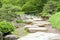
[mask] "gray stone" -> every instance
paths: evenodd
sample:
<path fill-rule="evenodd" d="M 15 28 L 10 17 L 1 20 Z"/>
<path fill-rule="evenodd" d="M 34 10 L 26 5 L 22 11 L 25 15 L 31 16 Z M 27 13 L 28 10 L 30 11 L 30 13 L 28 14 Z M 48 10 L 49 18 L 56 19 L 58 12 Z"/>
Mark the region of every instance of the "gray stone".
<path fill-rule="evenodd" d="M 45 21 L 34 21 L 35 24 L 44 24 L 46 25 L 51 24 L 49 22 Z"/>
<path fill-rule="evenodd" d="M 34 25 L 27 25 L 23 27 L 28 28 L 35 28 L 39 26 Z"/>
<path fill-rule="evenodd" d="M 37 32 L 47 32 L 49 30 L 47 28 L 43 27 L 37 27 L 35 28 L 28 28 L 27 30 L 32 33 Z"/>
<path fill-rule="evenodd" d="M 58 36 L 51 37 L 50 40 L 60 40 L 60 35 L 56 35 Z"/>
<path fill-rule="evenodd" d="M 39 27 L 45 27 L 45 24 L 43 23 L 39 24 L 41 23 L 36 23 L 38 24 L 33 24 Z"/>
<path fill-rule="evenodd" d="M 4 33 L 0 32 L 0 40 L 3 40 L 3 34 Z"/>
<path fill-rule="evenodd" d="M 40 23 L 42 23 L 46 25 L 51 24 L 47 21 L 40 21 Z"/>
<path fill-rule="evenodd" d="M 32 24 L 33 22 L 33 20 L 29 19 L 24 21 L 26 22 L 24 23 L 28 24 Z"/>
<path fill-rule="evenodd" d="M 25 36 L 18 39 L 19 40 L 51 40 L 49 39 L 58 35 L 60 35 L 60 34 L 49 33 L 41 32 L 37 32 L 35 33 L 31 33 Z"/>
<path fill-rule="evenodd" d="M 6 37 L 5 35 L 5 40 L 17 40 L 18 37 L 15 35 L 7 35 Z"/>
<path fill-rule="evenodd" d="M 35 21 L 42 21 L 44 19 L 36 17 L 32 19 Z"/>
<path fill-rule="evenodd" d="M 20 15 L 21 19 L 25 20 L 32 19 L 33 16 L 24 14 L 25 15 Z"/>

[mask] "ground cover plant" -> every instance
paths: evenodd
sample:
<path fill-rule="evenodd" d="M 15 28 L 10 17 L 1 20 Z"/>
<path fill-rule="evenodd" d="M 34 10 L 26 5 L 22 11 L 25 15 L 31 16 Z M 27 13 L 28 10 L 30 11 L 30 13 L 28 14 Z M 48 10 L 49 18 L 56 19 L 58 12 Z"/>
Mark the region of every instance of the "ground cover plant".
<path fill-rule="evenodd" d="M 59 31 L 60 29 L 60 12 L 57 13 L 51 16 L 51 18 L 49 20 L 53 27 L 58 29 Z"/>

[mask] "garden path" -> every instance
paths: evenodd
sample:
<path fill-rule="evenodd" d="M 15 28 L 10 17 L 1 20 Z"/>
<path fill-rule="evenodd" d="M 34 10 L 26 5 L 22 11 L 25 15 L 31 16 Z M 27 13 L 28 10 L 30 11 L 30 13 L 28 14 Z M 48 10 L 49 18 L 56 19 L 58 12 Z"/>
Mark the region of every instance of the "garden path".
<path fill-rule="evenodd" d="M 45 21 L 41 17 L 38 18 L 38 17 L 33 16 L 31 19 L 29 16 L 27 19 L 25 19 L 26 23 L 24 27 L 26 31 L 27 30 L 29 32 L 29 34 L 23 37 L 20 38 L 18 40 L 60 40 L 59 38 L 60 38 L 60 36 L 58 38 L 55 39 L 54 37 L 56 37 L 56 36 L 60 35 L 60 31 L 54 28 L 52 28 L 51 24 L 48 21 L 45 20 Z M 17 29 L 20 30 L 20 28 Z M 42 36 L 42 35 L 44 35 Z M 22 31 L 22 30 L 21 30 Z M 52 37 L 52 38 L 51 38 Z M 50 38 L 50 39 L 49 39 Z M 54 39 L 53 39 L 54 38 Z"/>

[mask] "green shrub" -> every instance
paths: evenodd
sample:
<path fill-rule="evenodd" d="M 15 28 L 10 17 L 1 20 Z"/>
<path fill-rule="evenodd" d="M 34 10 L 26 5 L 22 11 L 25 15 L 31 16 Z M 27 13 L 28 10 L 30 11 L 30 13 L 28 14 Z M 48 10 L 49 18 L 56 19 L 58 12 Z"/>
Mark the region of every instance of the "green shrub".
<path fill-rule="evenodd" d="M 10 32 L 14 31 L 14 26 L 10 23 L 5 21 L 1 21 L 3 22 L 0 22 L 0 30 L 3 34 L 8 33 L 12 33 Z"/>
<path fill-rule="evenodd" d="M 42 13 L 42 16 L 46 16 L 54 14 L 56 11 L 57 13 L 57 8 L 56 10 L 57 6 L 56 8 L 57 4 L 56 6 L 57 2 L 53 1 L 49 1 L 44 5 Z"/>
<path fill-rule="evenodd" d="M 32 14 L 36 13 L 36 14 L 38 13 L 36 12 L 41 13 L 44 5 L 47 1 L 48 0 L 36 0 L 38 1 L 34 0 L 31 0 L 27 2 L 22 6 L 22 11 L 24 11 L 28 14 Z"/>
<path fill-rule="evenodd" d="M 49 1 L 44 5 L 42 13 L 42 16 L 46 16 L 51 15 L 55 13 L 60 11 L 60 3 L 59 5 L 60 1 L 60 0 L 55 1 L 57 0 L 51 0 Z"/>
<path fill-rule="evenodd" d="M 22 20 L 16 20 L 17 23 L 24 23 L 24 21 Z"/>
<path fill-rule="evenodd" d="M 4 20 L 8 21 L 12 21 L 20 15 L 17 15 L 18 12 L 20 12 L 20 7 L 16 6 L 14 6 L 11 4 L 5 4 L 1 7 L 3 8 L 0 8 L 0 22 L 2 18 L 2 20 Z"/>
<path fill-rule="evenodd" d="M 59 31 L 60 29 L 60 12 L 58 13 L 57 13 L 51 16 L 51 18 L 49 20 L 53 27 L 58 29 Z"/>

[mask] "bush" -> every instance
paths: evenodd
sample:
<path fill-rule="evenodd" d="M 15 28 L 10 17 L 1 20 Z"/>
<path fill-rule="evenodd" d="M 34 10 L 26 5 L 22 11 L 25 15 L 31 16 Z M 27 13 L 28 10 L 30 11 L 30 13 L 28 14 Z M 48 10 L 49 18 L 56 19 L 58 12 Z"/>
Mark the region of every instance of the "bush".
<path fill-rule="evenodd" d="M 24 23 L 24 21 L 22 20 L 16 20 L 17 23 Z"/>
<path fill-rule="evenodd" d="M 56 8 L 57 4 L 56 6 L 57 2 L 53 1 L 48 1 L 43 8 L 42 15 L 43 16 L 51 15 L 55 13 L 56 11 L 57 13 L 57 8 L 56 10 L 57 6 Z"/>
<path fill-rule="evenodd" d="M 52 15 L 53 14 L 60 11 L 60 3 L 59 5 L 60 1 L 60 0 L 55 1 L 57 0 L 51 0 L 49 1 L 44 5 L 42 13 L 42 16 Z"/>
<path fill-rule="evenodd" d="M 8 22 L 4 21 L 0 22 L 0 30 L 3 34 L 8 33 L 12 33 L 10 32 L 14 31 L 14 28 L 12 24 Z"/>
<path fill-rule="evenodd" d="M 20 7 L 11 5 L 12 4 L 4 4 L 2 8 L 0 8 L 0 22 L 2 18 L 2 20 L 4 20 L 8 21 L 12 21 L 20 15 L 17 15 L 18 12 L 20 12 Z"/>
<path fill-rule="evenodd" d="M 51 16 L 51 18 L 49 20 L 53 27 L 58 29 L 59 31 L 60 29 L 60 12 L 58 13 L 57 13 Z"/>
<path fill-rule="evenodd" d="M 42 11 L 44 4 L 48 1 L 46 0 L 36 0 L 38 1 L 34 0 L 31 0 L 27 2 L 22 6 L 22 11 L 24 11 L 28 13 L 28 14 L 32 14 L 36 13 L 36 15 L 38 11 L 38 13 L 42 12 Z"/>

